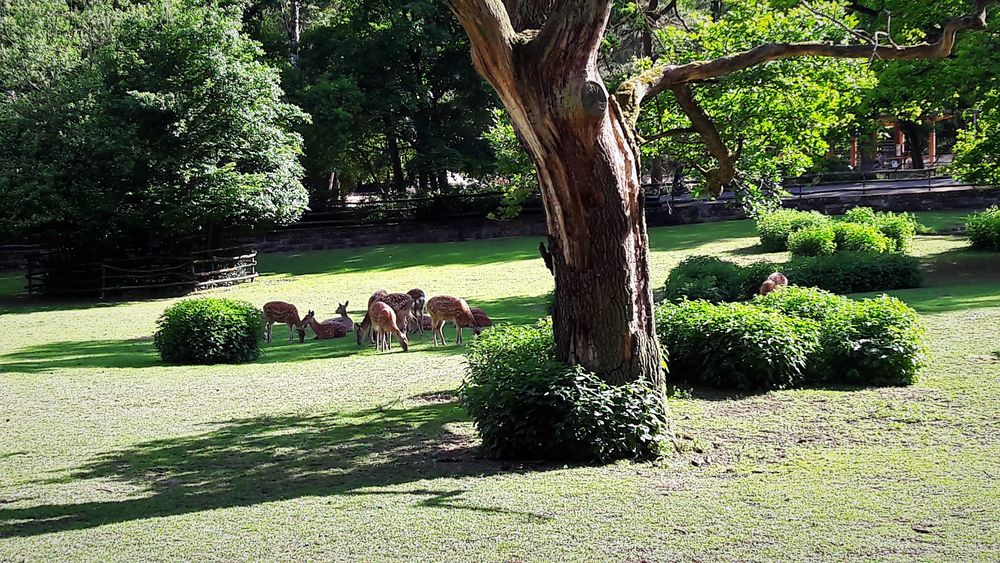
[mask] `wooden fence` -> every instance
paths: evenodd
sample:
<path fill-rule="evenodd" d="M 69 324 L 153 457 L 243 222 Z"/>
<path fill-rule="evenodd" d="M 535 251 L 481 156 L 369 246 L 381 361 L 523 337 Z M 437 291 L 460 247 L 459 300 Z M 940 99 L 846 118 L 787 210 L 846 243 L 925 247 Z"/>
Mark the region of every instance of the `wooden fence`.
<path fill-rule="evenodd" d="M 64 255 L 53 252 L 41 252 L 28 256 L 26 280 L 28 294 L 35 295 L 90 296 L 103 298 L 130 293 L 185 293 L 196 290 L 251 281 L 257 277 L 257 251 L 250 244 L 224 248 L 199 251 L 183 257 L 147 256 L 87 263 L 74 263 Z"/>

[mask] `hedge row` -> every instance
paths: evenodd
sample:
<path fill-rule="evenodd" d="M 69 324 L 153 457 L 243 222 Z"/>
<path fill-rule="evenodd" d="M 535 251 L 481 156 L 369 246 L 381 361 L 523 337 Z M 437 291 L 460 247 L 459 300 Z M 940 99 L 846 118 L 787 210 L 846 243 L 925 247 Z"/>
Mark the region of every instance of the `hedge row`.
<path fill-rule="evenodd" d="M 907 213 L 878 212 L 866 207 L 858 207 L 850 210 L 837 221 L 815 211 L 803 211 L 784 209 L 762 214 L 755 221 L 762 246 L 769 251 L 788 250 L 797 255 L 812 256 L 831 254 L 836 251 L 859 252 L 905 252 L 910 249 L 918 227 L 915 217 Z"/>
<path fill-rule="evenodd" d="M 812 257 L 796 257 L 785 263 L 760 262 L 743 266 L 711 256 L 695 256 L 687 258 L 671 271 L 666 282 L 664 297 L 668 300 L 699 299 L 715 302 L 747 301 L 758 293 L 760 286 L 770 273 L 780 270 L 793 285 L 819 288 L 840 294 L 871 292 L 919 287 L 922 281 L 918 260 L 901 254 L 889 253 L 860 253 L 844 252 L 835 254 Z"/>

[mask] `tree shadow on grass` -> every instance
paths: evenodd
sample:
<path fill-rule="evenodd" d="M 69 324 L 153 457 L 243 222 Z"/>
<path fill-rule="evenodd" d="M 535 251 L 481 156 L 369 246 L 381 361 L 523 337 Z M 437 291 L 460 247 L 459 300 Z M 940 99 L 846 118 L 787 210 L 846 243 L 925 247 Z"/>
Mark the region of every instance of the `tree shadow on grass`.
<path fill-rule="evenodd" d="M 62 484 L 93 480 L 123 482 L 138 490 L 131 499 L 42 505 L 20 508 L 0 508 L 0 537 L 28 536 L 97 527 L 108 524 L 315 496 L 392 495 L 424 497 L 417 506 L 521 515 L 527 519 L 545 519 L 544 515 L 485 505 L 462 499 L 464 489 L 456 487 L 429 488 L 426 484 L 406 488 L 410 484 L 438 478 L 458 478 L 530 470 L 521 465 L 490 462 L 476 458 L 468 438 L 448 431 L 447 425 L 464 420 L 464 412 L 455 402 L 432 402 L 412 408 L 384 407 L 354 413 L 307 416 L 277 416 L 232 420 L 215 429 L 199 434 L 151 441 L 103 455 L 63 476 L 40 480 L 39 484 Z"/>

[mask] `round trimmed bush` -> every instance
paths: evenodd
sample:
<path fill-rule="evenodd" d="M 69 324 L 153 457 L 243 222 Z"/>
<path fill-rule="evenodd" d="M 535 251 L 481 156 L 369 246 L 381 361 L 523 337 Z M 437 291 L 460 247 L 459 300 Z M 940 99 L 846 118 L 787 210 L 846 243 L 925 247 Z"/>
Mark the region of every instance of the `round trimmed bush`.
<path fill-rule="evenodd" d="M 912 384 L 920 368 L 925 364 L 927 351 L 924 341 L 924 330 L 916 312 L 898 299 L 884 295 L 877 298 L 850 302 L 834 310 L 822 323 L 817 371 L 822 379 L 831 382 L 880 386 Z"/>
<path fill-rule="evenodd" d="M 849 298 L 843 297 L 821 289 L 811 287 L 790 286 L 777 289 L 764 296 L 758 296 L 754 301 L 754 305 L 786 315 L 822 322 L 843 307 L 849 306 L 852 302 Z"/>
<path fill-rule="evenodd" d="M 814 227 L 828 226 L 831 222 L 830 218 L 816 211 L 809 212 L 787 209 L 780 209 L 771 212 L 762 214 L 756 218 L 756 225 L 762 246 L 769 251 L 782 251 L 787 249 L 789 236 L 795 232 Z"/>
<path fill-rule="evenodd" d="M 703 301 L 689 301 L 678 304 L 669 304 L 659 307 L 656 312 L 657 333 L 670 359 L 670 377 L 692 383 L 704 384 L 720 388 L 753 391 L 793 387 L 804 381 L 807 360 L 815 350 L 818 340 L 818 325 L 813 321 L 786 316 L 756 306 L 738 303 L 713 304 Z"/>
<path fill-rule="evenodd" d="M 834 225 L 835 243 L 838 250 L 852 252 L 881 253 L 895 251 L 896 243 L 884 235 L 879 229 L 874 226 L 866 224 L 840 222 Z"/>
<path fill-rule="evenodd" d="M 200 298 L 181 301 L 166 309 L 157 322 L 158 327 L 154 335 L 154 343 L 163 361 L 175 364 L 197 364 L 238 363 L 256 360 L 260 355 L 259 335 L 262 329 L 262 312 L 252 304 L 237 300 L 213 298 Z"/>
<path fill-rule="evenodd" d="M 685 299 L 701 299 L 714 302 L 733 301 L 745 298 L 743 290 L 745 276 L 739 265 L 711 256 L 691 256 L 673 268 L 668 276 L 665 288 L 665 298 L 672 301 L 679 301 Z"/>
<path fill-rule="evenodd" d="M 469 346 L 467 375 L 459 393 L 482 439 L 482 449 L 491 457 L 542 459 L 567 459 L 604 462 L 620 459 L 650 459 L 660 456 L 668 435 L 666 412 L 662 391 L 643 381 L 612 387 L 592 373 L 562 364 L 555 359 L 552 326 L 548 318 L 533 326 L 495 326 L 486 330 Z"/>
<path fill-rule="evenodd" d="M 994 206 L 986 210 L 972 214 L 968 217 L 966 223 L 967 233 L 973 248 L 984 250 L 989 250 L 1000 251 L 1000 206 Z"/>
<path fill-rule="evenodd" d="M 813 256 L 828 255 L 833 253 L 837 250 L 837 246 L 835 242 L 836 234 L 834 230 L 831 226 L 819 226 L 805 229 L 794 232 L 788 237 L 787 243 L 788 249 L 793 255 L 800 256 Z"/>

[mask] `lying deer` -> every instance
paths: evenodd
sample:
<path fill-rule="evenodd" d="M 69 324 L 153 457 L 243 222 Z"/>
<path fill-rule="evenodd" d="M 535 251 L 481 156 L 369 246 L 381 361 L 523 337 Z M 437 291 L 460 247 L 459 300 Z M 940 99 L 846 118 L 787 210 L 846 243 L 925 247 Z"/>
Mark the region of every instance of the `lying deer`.
<path fill-rule="evenodd" d="M 264 336 L 266 341 L 270 343 L 272 340 L 272 329 L 274 323 L 282 323 L 287 324 L 289 331 L 288 341 L 290 344 L 293 340 L 293 331 L 298 333 L 300 343 L 304 342 L 306 321 L 300 318 L 297 310 L 295 306 L 286 302 L 276 301 L 265 303 L 263 310 L 262 318 L 264 325 Z"/>
<path fill-rule="evenodd" d="M 361 345 L 369 335 L 369 331 L 372 325 L 370 317 L 371 306 L 379 302 L 387 304 L 393 311 L 400 326 L 405 330 L 410 326 L 410 319 L 412 318 L 413 298 L 407 294 L 399 293 L 384 293 L 383 295 L 384 290 L 379 290 L 369 299 L 369 312 L 364 318 L 360 324 L 356 326 L 358 332 L 357 339 L 358 345 Z"/>
<path fill-rule="evenodd" d="M 324 321 L 324 324 L 336 324 L 343 328 L 345 335 L 353 330 L 355 325 L 354 321 L 347 315 L 347 308 L 349 301 L 342 304 L 338 304 L 338 307 L 335 312 L 341 316 Z"/>
<path fill-rule="evenodd" d="M 424 331 L 424 327 L 422 321 L 423 313 L 426 301 L 426 295 L 422 289 L 415 288 L 408 291 L 407 293 L 413 300 L 413 305 L 412 310 L 413 318 L 418 322 L 412 323 L 408 331 L 411 333 L 415 331 L 414 328 L 422 335 Z"/>
<path fill-rule="evenodd" d="M 401 331 L 396 322 L 396 314 L 392 307 L 385 302 L 377 301 L 371 306 L 368 312 L 368 317 L 371 322 L 371 326 L 377 350 L 382 351 L 389 351 L 391 347 L 392 336 L 395 335 L 399 342 L 404 352 L 408 351 L 408 341 L 405 332 Z"/>
<path fill-rule="evenodd" d="M 430 299 L 427 303 L 427 309 L 431 319 L 434 344 L 437 345 L 439 338 L 442 345 L 446 345 L 443 329 L 445 322 L 452 322 L 456 327 L 456 344 L 463 344 L 463 326 L 471 327 L 475 335 L 480 334 L 481 330 L 466 301 L 460 298 L 449 296 L 437 296 Z"/>
<path fill-rule="evenodd" d="M 314 311 L 309 311 L 304 320 L 312 329 L 315 334 L 315 339 L 327 339 L 343 337 L 350 331 L 341 324 L 334 323 L 341 319 L 330 319 L 319 323 L 314 317 Z M 354 329 L 352 324 L 351 329 Z"/>

